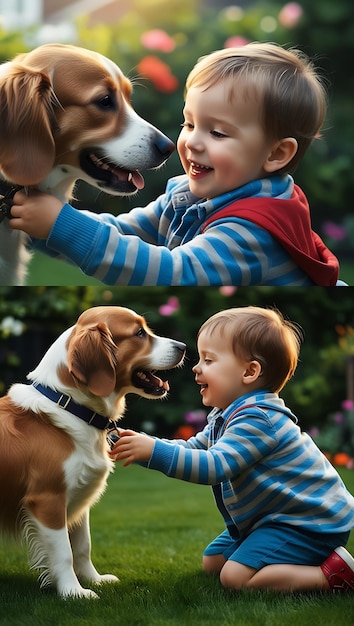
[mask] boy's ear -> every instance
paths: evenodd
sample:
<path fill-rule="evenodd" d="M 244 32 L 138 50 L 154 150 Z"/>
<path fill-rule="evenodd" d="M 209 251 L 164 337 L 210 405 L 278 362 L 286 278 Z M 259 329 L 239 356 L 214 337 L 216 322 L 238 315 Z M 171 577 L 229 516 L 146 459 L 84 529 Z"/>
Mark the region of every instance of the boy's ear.
<path fill-rule="evenodd" d="M 298 148 L 298 144 L 296 139 L 291 137 L 283 138 L 274 145 L 263 166 L 264 170 L 269 173 L 272 173 L 282 169 L 292 160 L 296 153 Z"/>
<path fill-rule="evenodd" d="M 262 369 L 261 364 L 257 361 L 255 360 L 248 363 L 246 368 L 243 374 L 243 383 L 246 384 L 251 384 L 255 382 L 261 375 L 262 373 Z"/>

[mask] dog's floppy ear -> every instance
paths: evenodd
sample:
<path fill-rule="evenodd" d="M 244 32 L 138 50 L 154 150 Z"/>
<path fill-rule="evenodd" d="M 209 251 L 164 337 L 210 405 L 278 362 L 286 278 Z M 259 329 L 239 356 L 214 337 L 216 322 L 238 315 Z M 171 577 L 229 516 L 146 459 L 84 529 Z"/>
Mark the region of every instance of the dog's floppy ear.
<path fill-rule="evenodd" d="M 35 186 L 46 177 L 53 167 L 55 156 L 55 146 L 53 136 L 53 130 L 56 124 L 53 106 L 55 98 L 49 76 L 44 72 L 37 71 L 20 64 L 10 63 L 0 82 L 0 169 L 5 177 L 11 182 L 24 186 Z"/>
<path fill-rule="evenodd" d="M 99 323 L 94 325 L 76 329 L 69 340 L 68 351 L 68 366 L 70 374 L 80 383 L 85 385 L 95 395 L 104 397 L 109 395 L 114 389 L 116 381 L 116 346 L 113 341 L 111 334 L 105 323 Z"/>

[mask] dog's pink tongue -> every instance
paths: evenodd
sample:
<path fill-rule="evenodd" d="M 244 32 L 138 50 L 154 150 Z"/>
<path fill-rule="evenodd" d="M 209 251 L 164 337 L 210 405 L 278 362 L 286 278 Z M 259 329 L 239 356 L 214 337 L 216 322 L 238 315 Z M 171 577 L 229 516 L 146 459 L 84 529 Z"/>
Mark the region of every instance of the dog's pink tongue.
<path fill-rule="evenodd" d="M 131 172 L 133 185 L 134 184 L 137 188 L 138 189 L 143 189 L 145 184 L 143 176 L 141 175 L 139 171 L 136 170 Z"/>

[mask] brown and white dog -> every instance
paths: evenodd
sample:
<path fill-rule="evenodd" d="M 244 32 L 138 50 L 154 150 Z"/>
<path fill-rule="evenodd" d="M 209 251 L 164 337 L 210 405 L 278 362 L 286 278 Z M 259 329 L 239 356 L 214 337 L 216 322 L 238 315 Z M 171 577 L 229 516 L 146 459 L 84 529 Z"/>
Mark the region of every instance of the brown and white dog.
<path fill-rule="evenodd" d="M 97 501 L 105 489 L 107 476 L 114 466 L 108 455 L 107 432 L 124 413 L 126 393 L 134 393 L 150 399 L 165 397 L 169 388 L 167 381 L 163 382 L 151 370 L 171 369 L 183 362 L 186 345 L 172 339 L 156 336 L 149 328 L 143 318 L 130 309 L 112 306 L 89 308 L 79 318 L 76 324 L 64 332 L 51 346 L 35 370 L 27 376 L 31 384 L 14 384 L 0 402 L 0 525 L 5 534 L 23 535 L 28 542 L 30 561 L 33 567 L 42 570 L 41 585 L 53 584 L 61 596 L 98 597 L 93 591 L 82 587 L 78 578 L 97 583 L 118 581 L 117 577 L 111 574 L 99 575 L 91 561 L 91 546 L 89 520 L 90 507 Z"/>
<path fill-rule="evenodd" d="M 100 54 L 71 45 L 48 44 L 39 47 L 28 53 L 21 54 L 0 66 L 0 180 L 8 182 L 0 184 L 0 195 L 14 187 L 36 187 L 65 201 L 70 194 L 76 181 L 80 179 L 112 195 L 131 195 L 145 185 L 139 170 L 153 169 L 165 162 L 174 149 L 174 144 L 164 135 L 135 112 L 130 103 L 132 84 L 115 63 Z M 25 249 L 25 236 L 8 229 L 7 219 L 3 219 L 0 229 L 0 284 L 23 284 L 28 256 Z M 7 206 L 6 202 L 0 209 L 0 219 L 5 217 Z"/>

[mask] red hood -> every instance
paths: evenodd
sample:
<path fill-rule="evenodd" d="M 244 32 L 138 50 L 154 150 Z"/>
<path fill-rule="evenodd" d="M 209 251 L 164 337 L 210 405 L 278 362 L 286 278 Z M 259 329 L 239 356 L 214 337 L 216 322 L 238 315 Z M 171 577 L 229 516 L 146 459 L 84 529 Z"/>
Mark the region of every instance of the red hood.
<path fill-rule="evenodd" d="M 335 286 L 339 275 L 339 263 L 337 258 L 326 246 L 320 237 L 312 230 L 309 207 L 306 197 L 300 188 L 296 184 L 291 199 L 281 199 L 265 197 L 260 197 L 241 199 L 223 208 L 216 211 L 207 219 L 202 228 L 203 232 L 212 223 L 220 219 L 224 220 L 231 217 L 245 219 L 259 226 L 269 232 L 286 250 L 295 262 L 317 285 L 326 286 Z"/>

